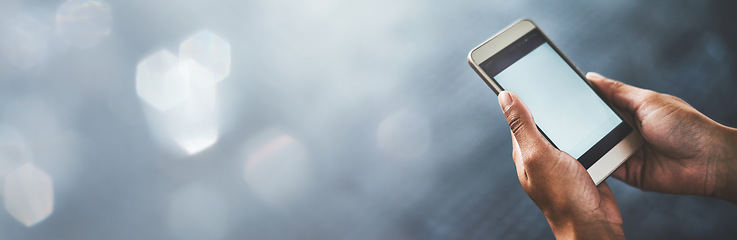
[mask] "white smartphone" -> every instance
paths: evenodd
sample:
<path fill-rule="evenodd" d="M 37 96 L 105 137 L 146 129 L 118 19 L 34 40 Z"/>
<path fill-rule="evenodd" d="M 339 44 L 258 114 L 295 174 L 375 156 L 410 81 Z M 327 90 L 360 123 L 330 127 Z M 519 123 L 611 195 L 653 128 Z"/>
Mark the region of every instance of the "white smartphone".
<path fill-rule="evenodd" d="M 597 185 L 605 179 L 642 145 L 642 139 L 639 133 L 619 116 L 613 109 L 596 91 L 584 76 L 542 32 L 531 20 L 524 19 L 516 22 L 470 51 L 468 61 L 471 66 L 496 94 L 504 90 L 514 92 L 529 108 L 540 131 L 556 148 L 566 152 L 578 160 L 587 170 L 589 174 Z"/>

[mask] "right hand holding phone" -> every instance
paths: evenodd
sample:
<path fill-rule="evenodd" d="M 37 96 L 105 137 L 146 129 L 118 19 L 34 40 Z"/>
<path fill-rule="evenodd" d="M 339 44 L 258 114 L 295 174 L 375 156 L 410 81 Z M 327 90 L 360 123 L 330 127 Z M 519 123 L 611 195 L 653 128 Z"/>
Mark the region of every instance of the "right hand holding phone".
<path fill-rule="evenodd" d="M 722 125 L 710 119 L 679 98 L 673 96 L 639 88 L 606 78 L 596 73 L 588 73 L 586 76 L 602 94 L 642 134 L 645 144 L 611 175 L 629 184 L 646 191 L 653 191 L 666 193 L 699 195 L 715 197 L 737 203 L 737 141 L 737 130 Z"/>
<path fill-rule="evenodd" d="M 737 133 L 737 129 L 724 126 L 706 117 L 684 101 L 676 97 L 630 86 L 591 72 L 587 77 L 602 94 L 642 135 L 646 143 L 611 175 L 642 190 L 676 194 L 690 194 L 717 197 L 737 204 Z M 529 110 L 515 94 L 504 91 L 499 94 L 499 102 L 512 131 L 513 157 L 523 189 L 542 211 L 548 220 L 556 237 L 611 238 L 623 238 L 622 223 L 619 211 L 611 191 L 605 182 L 597 187 L 580 164 L 573 157 L 553 147 L 537 129 Z"/>

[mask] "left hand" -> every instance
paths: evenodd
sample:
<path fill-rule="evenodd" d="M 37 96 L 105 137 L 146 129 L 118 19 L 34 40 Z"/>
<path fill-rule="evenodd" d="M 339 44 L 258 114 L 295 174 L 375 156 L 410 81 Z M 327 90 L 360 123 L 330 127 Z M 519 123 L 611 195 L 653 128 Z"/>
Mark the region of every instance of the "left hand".
<path fill-rule="evenodd" d="M 584 167 L 572 156 L 553 147 L 539 131 L 526 105 L 513 93 L 502 91 L 498 97 L 499 103 L 509 124 L 512 133 L 513 157 L 519 180 L 524 190 L 543 213 L 556 237 L 560 239 L 580 238 L 591 239 L 623 239 L 622 219 L 617 205 L 611 190 L 604 181 L 597 187 Z"/>

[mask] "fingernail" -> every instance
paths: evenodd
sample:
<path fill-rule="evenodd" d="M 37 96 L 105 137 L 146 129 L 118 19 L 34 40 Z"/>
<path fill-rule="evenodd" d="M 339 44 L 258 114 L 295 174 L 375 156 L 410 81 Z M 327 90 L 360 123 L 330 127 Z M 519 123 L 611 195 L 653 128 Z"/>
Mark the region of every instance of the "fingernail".
<path fill-rule="evenodd" d="M 505 91 L 502 91 L 499 95 L 498 100 L 499 98 L 500 106 L 501 106 L 503 111 L 506 111 L 513 103 L 513 101 L 509 92 Z"/>
<path fill-rule="evenodd" d="M 589 72 L 586 74 L 586 78 L 590 80 L 601 80 L 605 79 L 605 77 L 595 72 Z"/>

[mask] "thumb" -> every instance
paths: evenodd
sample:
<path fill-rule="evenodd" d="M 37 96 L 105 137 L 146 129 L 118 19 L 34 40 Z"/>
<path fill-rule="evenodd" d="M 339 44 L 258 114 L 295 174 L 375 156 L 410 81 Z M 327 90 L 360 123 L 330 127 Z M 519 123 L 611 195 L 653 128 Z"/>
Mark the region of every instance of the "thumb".
<path fill-rule="evenodd" d="M 586 74 L 586 78 L 591 81 L 602 94 L 616 107 L 628 113 L 635 114 L 645 100 L 651 97 L 658 94 L 653 91 L 639 88 L 616 81 L 605 77 L 595 72 L 590 72 Z"/>
<path fill-rule="evenodd" d="M 499 103 L 502 110 L 509 125 L 514 138 L 521 149 L 533 149 L 547 144 L 547 140 L 542 135 L 539 131 L 535 123 L 532 115 L 527 107 L 516 94 L 506 91 L 501 91 L 498 96 Z"/>

